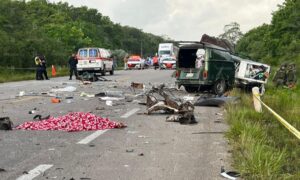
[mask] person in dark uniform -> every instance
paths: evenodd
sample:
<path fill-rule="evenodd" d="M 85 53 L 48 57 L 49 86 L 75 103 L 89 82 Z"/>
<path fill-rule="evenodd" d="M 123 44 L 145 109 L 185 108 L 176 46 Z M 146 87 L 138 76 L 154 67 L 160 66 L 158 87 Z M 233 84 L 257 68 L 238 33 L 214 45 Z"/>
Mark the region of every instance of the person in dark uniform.
<path fill-rule="evenodd" d="M 40 74 L 44 75 L 46 80 L 49 80 L 47 73 L 46 64 L 46 60 L 44 55 L 42 55 L 40 56 L 41 64 L 41 69 L 42 73 Z"/>
<path fill-rule="evenodd" d="M 286 84 L 284 84 L 290 88 L 293 88 L 296 84 L 297 80 L 296 71 L 296 67 L 294 66 L 297 66 L 293 63 L 289 63 L 291 64 L 288 64 L 287 68 L 286 79 Z"/>
<path fill-rule="evenodd" d="M 69 80 L 72 80 L 73 73 L 73 71 L 76 78 L 77 79 L 78 79 L 77 66 L 78 61 L 75 54 L 73 53 L 71 57 L 70 56 L 69 60 L 68 64 L 69 62 L 70 72 L 70 76 Z"/>
<path fill-rule="evenodd" d="M 279 69 L 278 69 L 273 78 L 273 83 L 274 83 L 276 87 L 281 86 L 283 86 L 286 82 L 286 69 L 287 65 L 288 64 L 285 63 L 281 64 L 281 65 Z"/>
<path fill-rule="evenodd" d="M 43 76 L 42 75 L 42 63 L 39 56 L 37 55 L 34 60 L 35 61 L 36 69 L 36 80 L 44 80 Z"/>

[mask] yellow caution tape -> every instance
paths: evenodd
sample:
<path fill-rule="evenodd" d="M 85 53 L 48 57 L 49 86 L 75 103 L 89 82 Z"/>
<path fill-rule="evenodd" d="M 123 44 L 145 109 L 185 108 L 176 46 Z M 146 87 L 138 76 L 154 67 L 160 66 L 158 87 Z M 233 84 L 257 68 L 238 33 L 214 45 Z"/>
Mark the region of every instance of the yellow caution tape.
<path fill-rule="evenodd" d="M 300 139 L 300 133 L 296 128 L 291 125 L 278 114 L 273 110 L 269 107 L 262 101 L 258 98 L 259 94 L 255 94 L 256 99 L 258 99 L 263 105 L 264 106 L 280 121 L 287 129 L 299 139 Z"/>

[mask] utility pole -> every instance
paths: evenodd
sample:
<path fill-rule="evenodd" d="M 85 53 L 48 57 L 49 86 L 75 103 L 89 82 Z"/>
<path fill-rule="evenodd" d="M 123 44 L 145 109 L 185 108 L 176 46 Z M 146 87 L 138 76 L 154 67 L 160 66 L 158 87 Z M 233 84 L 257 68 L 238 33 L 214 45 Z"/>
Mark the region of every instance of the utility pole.
<path fill-rule="evenodd" d="M 140 53 L 142 59 L 143 56 L 143 44 L 141 39 L 141 52 Z"/>

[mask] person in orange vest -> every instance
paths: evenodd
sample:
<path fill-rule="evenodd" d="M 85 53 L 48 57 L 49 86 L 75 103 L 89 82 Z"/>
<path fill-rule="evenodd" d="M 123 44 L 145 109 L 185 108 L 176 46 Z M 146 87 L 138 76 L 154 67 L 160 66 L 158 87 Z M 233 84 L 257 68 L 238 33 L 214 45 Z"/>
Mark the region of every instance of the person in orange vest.
<path fill-rule="evenodd" d="M 159 66 L 158 57 L 156 56 L 154 56 L 153 59 L 153 64 L 155 71 Z"/>

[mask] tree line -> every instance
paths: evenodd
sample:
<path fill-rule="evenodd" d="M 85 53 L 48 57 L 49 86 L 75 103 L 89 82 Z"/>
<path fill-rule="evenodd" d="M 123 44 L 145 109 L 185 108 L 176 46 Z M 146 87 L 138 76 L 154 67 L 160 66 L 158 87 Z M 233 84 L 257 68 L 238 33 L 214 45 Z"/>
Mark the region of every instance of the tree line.
<path fill-rule="evenodd" d="M 296 63 L 298 68 L 300 65 L 300 0 L 286 0 L 282 5 L 278 5 L 279 9 L 272 14 L 272 20 L 270 24 L 264 24 L 247 32 L 237 43 L 236 50 L 239 54 L 248 56 L 252 59 L 259 61 L 263 61 L 272 65 L 278 65 L 283 62 L 292 62 Z"/>
<path fill-rule="evenodd" d="M 132 54 L 140 54 L 142 47 L 143 55 L 153 55 L 157 50 L 157 45 L 165 40 L 161 36 L 157 36 L 149 33 L 146 33 L 139 29 L 114 23 L 107 16 L 103 16 L 98 10 L 89 8 L 85 6 L 79 7 L 75 7 L 66 3 L 51 3 L 46 0 L 33 0 L 29 1 L 21 0 L 0 0 L 0 66 L 5 67 L 12 67 L 23 68 L 32 67 L 34 63 L 33 59 L 36 54 L 42 54 L 46 56 L 48 64 L 65 65 L 68 57 L 72 52 L 76 52 L 78 48 L 87 46 L 100 47 L 111 49 L 114 55 L 119 59 L 127 53 Z"/>

